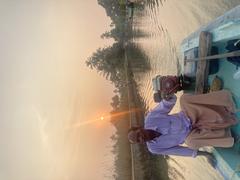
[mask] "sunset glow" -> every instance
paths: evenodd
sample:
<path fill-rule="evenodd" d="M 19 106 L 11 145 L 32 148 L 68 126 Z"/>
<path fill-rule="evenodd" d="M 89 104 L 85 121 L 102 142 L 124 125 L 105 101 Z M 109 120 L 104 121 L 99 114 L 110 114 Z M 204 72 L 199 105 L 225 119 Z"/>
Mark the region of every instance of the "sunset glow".
<path fill-rule="evenodd" d="M 66 129 L 78 128 L 83 126 L 86 125 L 92 124 L 100 121 L 101 119 L 101 121 L 105 120 L 109 120 L 111 118 L 116 118 L 116 117 L 132 113 L 133 112 L 141 111 L 141 109 L 137 108 L 127 111 L 125 111 L 114 113 L 113 113 L 110 115 L 102 116 L 99 118 L 92 120 L 81 122 L 77 123 L 74 125 Z"/>

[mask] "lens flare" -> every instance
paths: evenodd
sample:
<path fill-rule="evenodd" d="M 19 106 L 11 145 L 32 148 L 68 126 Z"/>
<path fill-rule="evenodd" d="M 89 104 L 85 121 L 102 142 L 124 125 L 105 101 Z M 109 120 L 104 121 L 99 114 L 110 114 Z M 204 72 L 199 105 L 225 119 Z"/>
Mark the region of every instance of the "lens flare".
<path fill-rule="evenodd" d="M 128 114 L 139 111 L 141 111 L 141 109 L 137 108 L 133 109 L 132 109 L 128 111 L 124 111 L 115 113 L 111 113 L 111 115 L 105 116 L 101 116 L 101 117 L 94 120 L 91 120 L 77 123 L 73 125 L 66 129 L 68 129 L 79 128 L 85 125 L 87 125 L 92 124 L 97 122 L 106 120 L 112 118 L 116 118 L 116 117 Z"/>

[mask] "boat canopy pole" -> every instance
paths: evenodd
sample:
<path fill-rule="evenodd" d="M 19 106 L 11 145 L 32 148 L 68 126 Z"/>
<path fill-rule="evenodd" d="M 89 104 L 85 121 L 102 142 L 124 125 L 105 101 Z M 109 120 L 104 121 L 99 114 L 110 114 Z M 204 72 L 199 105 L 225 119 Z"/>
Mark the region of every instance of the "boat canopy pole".
<path fill-rule="evenodd" d="M 240 56 L 240 50 L 236 50 L 238 51 L 234 51 L 232 52 L 226 53 L 215 55 L 208 56 L 196 58 L 190 59 L 186 59 L 185 58 L 184 63 L 191 62 L 201 61 L 210 60 L 216 60 L 224 58 L 233 57 L 235 57 Z"/>

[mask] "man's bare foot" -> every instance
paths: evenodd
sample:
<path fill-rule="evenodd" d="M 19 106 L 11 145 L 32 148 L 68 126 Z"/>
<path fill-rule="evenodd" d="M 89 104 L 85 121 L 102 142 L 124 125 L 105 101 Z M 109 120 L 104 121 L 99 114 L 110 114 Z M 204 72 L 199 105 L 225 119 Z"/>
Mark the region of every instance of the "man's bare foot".
<path fill-rule="evenodd" d="M 216 168 L 216 163 L 217 163 L 216 159 L 212 153 L 204 151 L 198 151 L 197 155 L 199 156 L 203 156 L 206 157 L 207 160 L 210 165 L 214 168 Z"/>

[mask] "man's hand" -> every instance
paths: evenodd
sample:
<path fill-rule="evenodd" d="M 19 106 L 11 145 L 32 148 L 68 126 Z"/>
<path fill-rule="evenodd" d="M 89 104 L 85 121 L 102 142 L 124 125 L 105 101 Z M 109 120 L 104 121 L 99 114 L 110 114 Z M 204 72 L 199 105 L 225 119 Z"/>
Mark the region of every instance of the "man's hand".
<path fill-rule="evenodd" d="M 168 101 L 174 97 L 174 94 L 166 94 L 162 95 L 162 98 L 166 100 L 167 101 Z"/>

